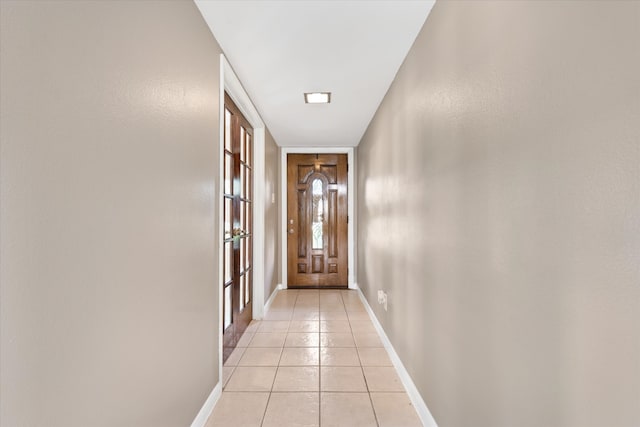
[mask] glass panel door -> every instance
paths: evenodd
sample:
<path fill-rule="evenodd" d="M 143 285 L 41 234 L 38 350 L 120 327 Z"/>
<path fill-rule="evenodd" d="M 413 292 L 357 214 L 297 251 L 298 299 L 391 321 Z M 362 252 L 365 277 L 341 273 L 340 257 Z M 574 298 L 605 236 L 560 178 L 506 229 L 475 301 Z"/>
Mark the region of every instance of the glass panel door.
<path fill-rule="evenodd" d="M 253 130 L 229 96 L 225 93 L 223 168 L 223 220 L 224 224 L 223 249 L 223 357 L 225 361 L 233 350 L 252 318 L 252 223 L 252 187 L 253 181 L 252 170 Z"/>

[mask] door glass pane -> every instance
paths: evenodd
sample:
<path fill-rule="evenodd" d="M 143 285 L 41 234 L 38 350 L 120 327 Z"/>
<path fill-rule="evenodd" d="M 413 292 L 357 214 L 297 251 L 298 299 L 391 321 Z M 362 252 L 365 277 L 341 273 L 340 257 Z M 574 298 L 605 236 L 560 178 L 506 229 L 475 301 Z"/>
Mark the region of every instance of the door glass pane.
<path fill-rule="evenodd" d="M 231 301 L 231 296 L 232 286 L 230 285 L 224 288 L 225 295 L 224 310 L 224 330 L 231 324 L 232 306 Z"/>
<path fill-rule="evenodd" d="M 312 249 L 323 249 L 323 222 L 324 210 L 322 181 L 319 179 L 315 179 L 312 183 Z"/>
<path fill-rule="evenodd" d="M 232 194 L 232 155 L 225 153 L 224 160 L 224 165 L 225 169 L 224 176 L 224 194 Z"/>
<path fill-rule="evenodd" d="M 228 239 L 232 237 L 232 199 L 225 197 L 224 202 L 225 205 L 224 210 L 224 240 Z"/>
<path fill-rule="evenodd" d="M 240 158 L 242 162 L 246 161 L 245 156 L 245 137 L 246 133 L 244 128 L 240 126 Z"/>
<path fill-rule="evenodd" d="M 241 163 L 240 168 L 240 188 L 241 194 L 240 192 L 240 197 L 243 198 L 245 197 L 245 165 Z"/>
<path fill-rule="evenodd" d="M 252 237 L 248 237 L 243 240 L 246 240 L 246 247 L 245 266 L 245 270 L 246 270 L 251 267 L 252 251 L 251 253 L 252 247 Z"/>
<path fill-rule="evenodd" d="M 252 135 L 248 133 L 247 138 L 246 158 L 247 157 L 246 163 L 250 166 L 252 166 Z"/>
<path fill-rule="evenodd" d="M 245 280 L 245 276 L 243 275 L 241 275 L 240 280 L 240 296 L 239 300 L 240 304 L 240 310 L 241 312 L 244 307 L 245 303 L 244 294 L 245 287 L 244 284 Z"/>
<path fill-rule="evenodd" d="M 246 239 L 247 238 L 241 238 L 240 247 L 240 268 L 241 274 L 244 270 L 245 262 Z"/>
<path fill-rule="evenodd" d="M 246 208 L 247 202 L 241 200 L 240 205 L 240 227 L 243 231 L 247 229 L 246 218 Z"/>
<path fill-rule="evenodd" d="M 247 271 L 245 275 L 245 304 L 248 304 L 250 301 L 250 293 L 251 295 L 250 289 L 252 276 L 251 271 Z"/>
<path fill-rule="evenodd" d="M 231 136 L 231 114 L 229 110 L 225 109 L 225 150 L 229 151 L 230 152 L 232 151 Z"/>
<path fill-rule="evenodd" d="M 251 233 L 252 231 L 252 203 L 251 203 L 246 202 L 245 205 L 246 210 L 245 211 L 246 228 L 247 233 Z"/>
<path fill-rule="evenodd" d="M 251 198 L 251 185 L 252 181 L 251 178 L 252 174 L 252 170 L 247 167 L 245 170 L 246 174 L 245 181 L 246 188 L 245 193 L 245 197 L 250 200 Z"/>
<path fill-rule="evenodd" d="M 228 242 L 224 244 L 224 284 L 228 283 L 232 277 L 232 268 L 233 246 L 232 248 L 233 242 Z"/>

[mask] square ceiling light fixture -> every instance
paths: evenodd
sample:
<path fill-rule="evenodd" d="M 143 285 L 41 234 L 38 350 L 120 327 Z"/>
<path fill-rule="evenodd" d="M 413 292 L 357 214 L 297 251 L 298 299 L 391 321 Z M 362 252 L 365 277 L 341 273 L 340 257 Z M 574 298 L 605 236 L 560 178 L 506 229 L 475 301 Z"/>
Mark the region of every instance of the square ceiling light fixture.
<path fill-rule="evenodd" d="M 313 92 L 309 93 L 304 93 L 305 103 L 310 104 L 317 104 L 330 103 L 331 99 L 331 92 Z"/>

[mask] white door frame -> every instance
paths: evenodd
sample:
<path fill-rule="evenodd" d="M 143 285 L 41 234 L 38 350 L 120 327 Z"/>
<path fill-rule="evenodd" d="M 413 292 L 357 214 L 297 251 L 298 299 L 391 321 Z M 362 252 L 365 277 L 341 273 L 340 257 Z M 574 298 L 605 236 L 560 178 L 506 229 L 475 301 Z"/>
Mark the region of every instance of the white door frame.
<path fill-rule="evenodd" d="M 282 147 L 280 163 L 281 178 L 281 264 L 282 288 L 287 288 L 288 282 L 287 229 L 288 231 L 287 220 L 288 213 L 287 208 L 287 154 L 308 154 L 337 153 L 341 154 L 346 153 L 348 158 L 348 219 L 348 286 L 351 290 L 356 288 L 354 277 L 355 269 L 355 262 L 354 225 L 355 217 L 354 212 L 355 200 L 354 169 L 354 147 L 318 147 L 314 148 L 304 147 Z"/>
<path fill-rule="evenodd" d="M 250 99 L 225 56 L 220 54 L 220 98 L 219 102 L 220 118 L 220 124 L 218 152 L 219 156 L 219 181 L 217 198 L 218 208 L 218 254 L 219 317 L 218 321 L 219 339 L 219 377 L 221 382 L 223 377 L 223 287 L 223 262 L 224 250 L 222 237 L 224 233 L 224 205 L 221 201 L 224 190 L 224 96 L 225 90 L 253 128 L 253 157 L 254 161 L 253 168 L 253 266 L 253 292 L 252 313 L 253 319 L 261 319 L 264 314 L 264 224 L 265 211 L 264 204 L 265 180 L 265 126 L 257 110 Z"/>

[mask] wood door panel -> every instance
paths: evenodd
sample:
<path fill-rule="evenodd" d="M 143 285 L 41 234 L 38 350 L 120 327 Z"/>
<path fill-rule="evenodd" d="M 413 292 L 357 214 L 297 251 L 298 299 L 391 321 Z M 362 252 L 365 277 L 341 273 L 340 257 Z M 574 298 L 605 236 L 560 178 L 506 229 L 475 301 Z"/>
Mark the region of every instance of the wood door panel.
<path fill-rule="evenodd" d="M 331 165 L 321 165 L 319 169 L 320 169 L 320 173 L 321 173 L 326 177 L 329 184 L 337 184 L 338 174 L 337 170 L 337 166 Z"/>
<path fill-rule="evenodd" d="M 314 165 L 312 164 L 306 164 L 304 165 L 298 165 L 298 184 L 306 184 L 308 180 L 309 177 L 315 172 Z"/>
<path fill-rule="evenodd" d="M 298 237 L 297 241 L 298 253 L 298 258 L 306 258 L 307 254 L 307 238 L 308 236 L 306 232 L 307 227 L 309 227 L 306 213 L 307 211 L 307 206 L 306 202 L 307 198 L 307 189 L 298 190 L 298 196 L 297 200 L 298 210 L 298 222 Z"/>
<path fill-rule="evenodd" d="M 324 263 L 324 259 L 323 255 L 312 255 L 312 273 L 323 273 L 324 271 L 324 267 L 323 269 Z"/>
<path fill-rule="evenodd" d="M 289 154 L 287 168 L 288 190 L 287 194 L 288 206 L 287 219 L 288 287 L 320 287 L 324 286 L 339 287 L 348 287 L 347 216 L 347 154 Z"/>
<path fill-rule="evenodd" d="M 328 257 L 333 258 L 338 258 L 338 228 L 337 230 L 338 222 L 338 190 L 330 190 L 328 196 Z"/>

